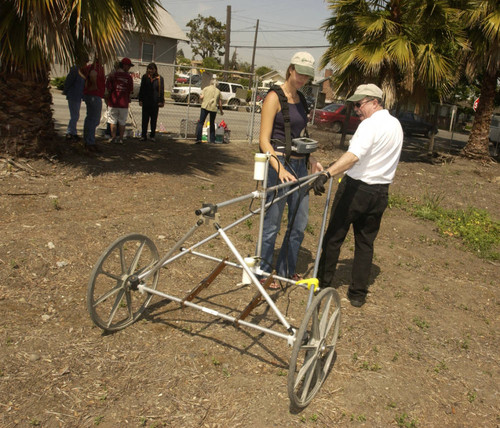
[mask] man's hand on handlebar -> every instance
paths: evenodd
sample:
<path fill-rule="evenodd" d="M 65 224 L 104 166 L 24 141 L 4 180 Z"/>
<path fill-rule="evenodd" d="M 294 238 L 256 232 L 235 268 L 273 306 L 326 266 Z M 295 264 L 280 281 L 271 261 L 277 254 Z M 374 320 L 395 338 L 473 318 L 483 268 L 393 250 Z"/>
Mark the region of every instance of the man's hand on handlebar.
<path fill-rule="evenodd" d="M 319 196 L 325 193 L 325 184 L 331 177 L 330 173 L 327 171 L 325 172 L 320 174 L 312 184 L 311 187 L 314 191 L 314 194 Z"/>

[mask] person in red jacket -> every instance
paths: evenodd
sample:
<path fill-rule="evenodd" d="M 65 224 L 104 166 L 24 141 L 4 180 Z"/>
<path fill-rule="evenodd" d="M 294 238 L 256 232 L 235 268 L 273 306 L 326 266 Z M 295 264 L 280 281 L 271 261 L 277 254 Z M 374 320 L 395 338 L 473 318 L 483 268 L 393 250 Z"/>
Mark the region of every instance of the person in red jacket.
<path fill-rule="evenodd" d="M 128 109 L 130 101 L 130 97 L 133 90 L 133 81 L 129 71 L 133 64 L 129 58 L 124 58 L 120 61 L 118 70 L 108 76 L 106 83 L 107 95 L 106 101 L 109 107 L 108 116 L 108 123 L 110 123 L 111 137 L 111 141 L 119 144 L 123 144 L 123 140 L 126 122 L 128 117 Z M 117 127 L 119 136 L 117 138 Z"/>
<path fill-rule="evenodd" d="M 86 104 L 87 112 L 84 123 L 84 140 L 85 146 L 88 151 L 95 152 L 99 151 L 96 144 L 95 137 L 95 131 L 100 121 L 102 109 L 102 99 L 105 94 L 105 79 L 104 70 L 97 55 L 92 63 L 81 68 L 80 71 L 85 80 L 83 94 L 83 99 Z"/>

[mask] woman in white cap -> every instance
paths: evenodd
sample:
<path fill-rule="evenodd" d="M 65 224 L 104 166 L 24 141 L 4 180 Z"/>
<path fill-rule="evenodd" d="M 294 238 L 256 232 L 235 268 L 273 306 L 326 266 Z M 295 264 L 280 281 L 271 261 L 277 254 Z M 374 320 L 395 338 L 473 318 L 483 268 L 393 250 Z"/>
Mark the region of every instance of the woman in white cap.
<path fill-rule="evenodd" d="M 304 96 L 298 92 L 314 75 L 314 59 L 308 52 L 298 52 L 292 57 L 291 62 L 287 70 L 285 83 L 279 87 L 272 87 L 264 100 L 261 117 L 260 140 L 260 152 L 271 154 L 268 176 L 268 187 L 285 182 L 295 181 L 299 178 L 308 175 L 308 165 L 312 173 L 323 170 L 322 166 L 311 156 L 293 153 L 287 160 L 286 151 L 285 122 L 278 93 L 282 92 L 288 104 L 290 123 L 291 139 L 301 137 L 307 125 L 307 106 Z M 268 272 L 272 271 L 275 242 L 280 229 L 282 215 L 286 204 L 288 204 L 288 225 L 276 264 L 276 270 L 279 276 L 290 278 L 296 280 L 300 278 L 296 273 L 296 266 L 299 249 L 303 239 L 308 220 L 308 205 L 309 197 L 305 188 L 291 194 L 286 198 L 270 206 L 265 216 L 262 241 L 261 262 L 261 270 Z M 279 288 L 279 283 L 273 282 L 269 288 Z M 268 195 L 268 202 L 276 197 L 276 195 Z M 290 189 L 281 190 L 279 195 Z"/>

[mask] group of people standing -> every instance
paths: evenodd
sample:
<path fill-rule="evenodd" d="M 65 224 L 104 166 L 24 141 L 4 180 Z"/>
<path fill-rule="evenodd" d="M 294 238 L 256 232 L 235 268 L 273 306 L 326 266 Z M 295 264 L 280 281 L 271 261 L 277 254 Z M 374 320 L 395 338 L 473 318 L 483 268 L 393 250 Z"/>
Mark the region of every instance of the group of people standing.
<path fill-rule="evenodd" d="M 261 270 L 294 280 L 301 279 L 295 269 L 308 218 L 309 189 L 319 196 L 325 192 L 325 184 L 332 177 L 342 175 L 334 200 L 328 226 L 323 240 L 318 275 L 320 288 L 335 286 L 333 280 L 342 245 L 352 224 L 354 232 L 355 247 L 351 281 L 346 295 L 353 306 L 362 307 L 366 301 L 374 249 L 374 242 L 380 227 L 382 216 L 388 204 L 388 188 L 394 177 L 402 148 L 403 134 L 400 122 L 384 108 L 383 91 L 373 83 L 358 86 L 354 94 L 346 100 L 354 103 L 354 109 L 361 121 L 351 140 L 348 151 L 326 168 L 310 155 L 286 154 L 286 122 L 290 122 L 291 138 L 302 137 L 307 125 L 307 109 L 297 91 L 314 76 L 314 59 L 308 52 L 299 52 L 293 56 L 287 71 L 285 83 L 280 88 L 286 98 L 288 109 L 286 119 L 276 90 L 270 91 L 265 99 L 262 110 L 260 137 L 260 152 L 271 154 L 267 182 L 269 186 L 285 182 L 293 182 L 311 173 L 319 173 L 310 189 L 301 188 L 270 206 L 265 215 L 261 257 Z M 276 263 L 272 263 L 276 239 L 280 229 L 285 204 L 288 204 L 288 224 Z M 289 190 L 285 188 L 267 196 L 267 202 L 279 197 Z M 279 283 L 267 281 L 269 288 L 280 288 Z M 260 282 L 266 282 L 265 276 Z"/>
<path fill-rule="evenodd" d="M 70 118 L 65 139 L 73 141 L 79 140 L 76 127 L 79 119 L 82 99 L 85 103 L 87 111 L 83 128 L 83 139 L 86 150 L 90 152 L 98 152 L 99 150 L 96 144 L 96 129 L 101 120 L 103 98 L 107 106 L 107 122 L 110 127 L 110 142 L 123 144 L 130 100 L 134 89 L 130 70 L 134 65 L 129 58 L 124 58 L 116 64 L 115 68 L 107 77 L 97 56 L 90 65 L 85 57 L 76 65 L 72 67 L 67 75 L 63 92 L 66 96 L 70 113 Z M 151 123 L 150 141 L 154 141 L 159 108 L 164 106 L 164 82 L 158 71 L 156 64 L 152 63 L 147 66 L 147 72 L 142 78 L 139 93 L 139 102 L 142 107 L 142 141 L 146 141 L 148 125 Z"/>
<path fill-rule="evenodd" d="M 399 121 L 384 108 L 384 93 L 379 87 L 371 83 L 358 86 L 354 94 L 346 100 L 354 103 L 354 111 L 362 120 L 351 140 L 348 151 L 325 169 L 312 155 L 291 152 L 287 146 L 287 140 L 304 136 L 307 124 L 307 105 L 298 92 L 314 75 L 314 59 L 308 52 L 298 52 L 292 58 L 283 84 L 269 91 L 263 104 L 259 139 L 261 152 L 270 154 L 267 182 L 270 186 L 286 182 L 294 182 L 309 174 L 320 173 L 310 188 L 302 188 L 270 205 L 265 214 L 261 253 L 261 270 L 265 272 L 276 271 L 279 276 L 296 280 L 301 279 L 296 270 L 299 251 L 308 221 L 309 190 L 320 196 L 325 190 L 325 184 L 332 177 L 342 175 L 333 203 L 329 223 L 323 240 L 318 275 L 320 287 L 332 287 L 341 247 L 352 224 L 354 232 L 355 247 L 351 281 L 346 295 L 354 307 L 364 306 L 367 295 L 375 241 L 388 200 L 388 189 L 394 178 L 402 148 L 403 132 Z M 67 139 L 77 139 L 76 127 L 82 98 L 87 105 L 87 113 L 84 124 L 84 141 L 88 151 L 96 151 L 95 131 L 100 121 L 103 97 L 109 107 L 108 118 L 111 128 L 111 141 L 122 143 L 133 84 L 129 71 L 133 65 L 129 58 L 122 58 L 117 69 L 106 77 L 97 57 L 90 65 L 80 64 L 71 68 L 66 80 L 65 91 L 71 116 L 67 131 Z M 138 101 L 142 107 L 142 140 L 146 141 L 149 121 L 151 125 L 150 140 L 154 141 L 159 108 L 164 106 L 164 82 L 155 64 L 151 63 L 141 81 Z M 201 142 L 202 127 L 206 118 L 210 117 L 210 141 L 215 142 L 215 118 L 218 110 L 223 114 L 220 92 L 214 80 L 203 90 L 201 111 L 197 129 L 197 142 Z M 286 204 L 289 207 L 287 228 L 276 262 L 273 263 L 274 250 Z M 276 194 L 268 194 L 266 202 L 270 202 L 290 189 L 282 189 Z M 280 288 L 280 283 L 267 281 L 270 288 Z"/>

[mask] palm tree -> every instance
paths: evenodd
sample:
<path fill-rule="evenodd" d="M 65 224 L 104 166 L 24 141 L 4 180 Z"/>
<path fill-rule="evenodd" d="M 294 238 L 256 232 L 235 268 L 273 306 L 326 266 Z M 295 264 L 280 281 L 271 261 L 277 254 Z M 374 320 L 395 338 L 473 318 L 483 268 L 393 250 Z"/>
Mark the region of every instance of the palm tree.
<path fill-rule="evenodd" d="M 350 93 L 358 84 L 370 82 L 378 84 L 386 94 L 386 106 L 390 108 L 397 103 L 407 103 L 410 98 L 419 108 L 427 105 L 429 88 L 441 95 L 447 94 L 459 77 L 456 64 L 456 51 L 466 46 L 466 41 L 460 23 L 459 9 L 451 8 L 447 0 L 328 0 L 333 14 L 324 24 L 323 28 L 331 45 L 324 54 L 321 61 L 322 67 L 333 66 L 333 82 L 337 93 Z"/>
<path fill-rule="evenodd" d="M 498 83 L 500 66 L 500 7 L 497 0 L 474 0 L 469 2 L 465 16 L 471 48 L 465 57 L 467 76 L 472 79 L 477 76 L 481 76 L 480 100 L 476 112 L 469 140 L 462 153 L 466 157 L 485 160 L 490 158 L 489 149 L 489 130 L 494 106 L 495 92 Z"/>
<path fill-rule="evenodd" d="M 51 64 L 58 62 L 69 66 L 78 61 L 80 56 L 95 53 L 104 60 L 111 59 L 124 39 L 123 25 L 127 23 L 135 25 L 141 31 L 149 32 L 156 27 L 156 9 L 159 5 L 158 0 L 47 0 L 42 2 L 31 0 L 0 0 L 0 151 L 8 154 L 30 156 L 50 149 L 54 135 L 54 128 L 51 108 L 52 98 L 50 92 L 48 76 Z"/>

